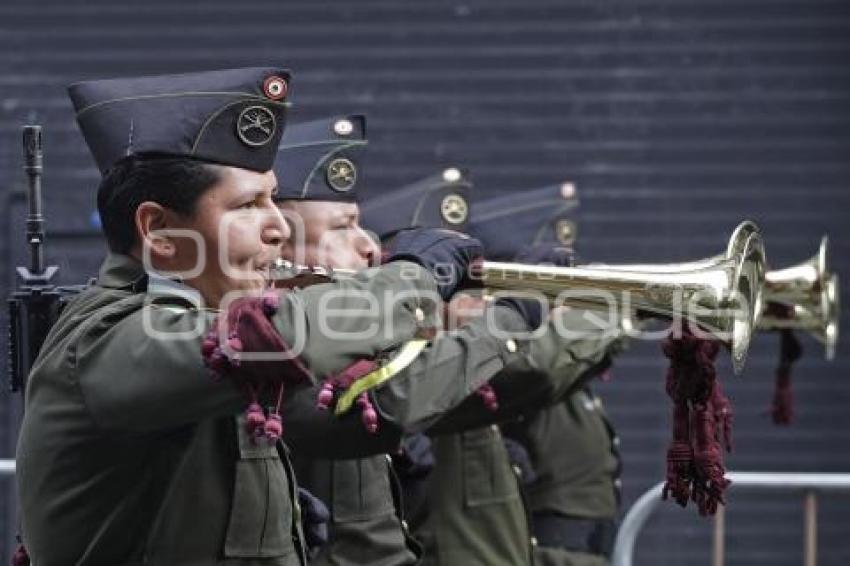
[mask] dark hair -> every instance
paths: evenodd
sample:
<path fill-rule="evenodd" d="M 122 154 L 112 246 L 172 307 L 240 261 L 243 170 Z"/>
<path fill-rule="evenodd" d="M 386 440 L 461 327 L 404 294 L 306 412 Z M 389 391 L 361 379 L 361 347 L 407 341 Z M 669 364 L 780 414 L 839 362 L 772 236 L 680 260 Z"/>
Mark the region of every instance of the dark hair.
<path fill-rule="evenodd" d="M 201 196 L 219 181 L 220 174 L 216 167 L 206 163 L 186 158 L 155 154 L 128 156 L 117 162 L 103 178 L 98 189 L 97 204 L 103 230 L 111 251 L 119 253 L 128 253 L 136 241 L 135 214 L 140 204 L 147 201 L 155 202 L 182 215 L 190 216 L 194 214 L 197 202 Z"/>

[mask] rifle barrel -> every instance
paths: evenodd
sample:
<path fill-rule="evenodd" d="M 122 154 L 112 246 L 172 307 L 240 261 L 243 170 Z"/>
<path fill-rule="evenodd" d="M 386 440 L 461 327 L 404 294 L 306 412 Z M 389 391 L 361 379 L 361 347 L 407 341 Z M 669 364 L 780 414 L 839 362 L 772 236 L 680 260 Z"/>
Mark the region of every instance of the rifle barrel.
<path fill-rule="evenodd" d="M 45 270 L 43 249 L 44 233 L 44 219 L 42 213 L 41 179 L 43 168 L 43 155 L 41 126 L 33 125 L 28 125 L 23 128 L 24 169 L 28 179 L 28 199 L 29 211 L 26 222 L 27 240 L 30 251 L 31 267 L 31 273 L 35 275 L 42 275 Z"/>

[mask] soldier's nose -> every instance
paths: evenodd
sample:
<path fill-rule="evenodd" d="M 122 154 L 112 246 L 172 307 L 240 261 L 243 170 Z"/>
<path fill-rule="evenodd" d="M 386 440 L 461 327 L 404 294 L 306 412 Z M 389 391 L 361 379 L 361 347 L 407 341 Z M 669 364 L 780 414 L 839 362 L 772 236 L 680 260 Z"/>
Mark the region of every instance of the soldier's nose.
<path fill-rule="evenodd" d="M 278 247 L 291 237 L 291 230 L 278 209 L 274 207 L 273 211 L 269 211 L 269 218 L 262 232 L 262 238 L 264 243 Z"/>
<path fill-rule="evenodd" d="M 377 265 L 378 262 L 379 250 L 378 244 L 372 239 L 368 233 L 361 229 L 358 235 L 358 245 L 357 247 L 362 258 L 363 258 L 367 261 L 369 266 Z"/>

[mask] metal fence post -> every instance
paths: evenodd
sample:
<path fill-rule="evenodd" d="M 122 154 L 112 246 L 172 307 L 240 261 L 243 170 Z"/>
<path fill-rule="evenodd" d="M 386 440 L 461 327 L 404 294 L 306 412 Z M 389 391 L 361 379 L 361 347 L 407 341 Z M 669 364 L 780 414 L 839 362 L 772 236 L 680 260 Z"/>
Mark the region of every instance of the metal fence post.
<path fill-rule="evenodd" d="M 714 520 L 712 560 L 712 566 L 724 566 L 725 558 L 725 506 L 721 504 L 718 507 Z"/>
<path fill-rule="evenodd" d="M 817 495 L 813 490 L 806 493 L 804 501 L 804 566 L 816 566 L 817 558 Z"/>

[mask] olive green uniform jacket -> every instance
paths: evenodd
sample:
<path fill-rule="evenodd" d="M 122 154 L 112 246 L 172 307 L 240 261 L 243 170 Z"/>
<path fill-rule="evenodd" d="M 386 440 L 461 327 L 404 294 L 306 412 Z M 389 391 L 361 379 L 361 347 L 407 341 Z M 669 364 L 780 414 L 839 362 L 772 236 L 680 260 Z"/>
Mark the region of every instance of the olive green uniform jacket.
<path fill-rule="evenodd" d="M 436 466 L 427 480 L 425 503 L 417 505 L 411 524 L 414 534 L 424 545 L 423 564 L 490 566 L 514 566 L 532 563 L 533 542 L 520 486 L 520 470 L 511 465 L 498 426 L 491 424 L 516 418 L 524 412 L 535 411 L 579 387 L 583 376 L 605 357 L 607 348 L 617 337 L 606 334 L 584 318 L 582 310 L 570 310 L 558 314 L 558 323 L 573 331 L 586 331 L 581 337 L 565 339 L 559 337 L 551 320 L 544 336 L 532 343 L 534 347 L 548 350 L 548 354 L 539 357 L 552 361 L 548 366 L 506 368 L 490 382 L 498 394 L 499 409 L 492 412 L 475 396 L 469 398 L 456 410 L 448 414 L 427 431 L 433 438 Z M 559 450 L 568 451 L 569 442 L 560 444 Z"/>
<path fill-rule="evenodd" d="M 620 467 L 618 449 L 619 442 L 599 400 L 589 389 L 583 388 L 555 404 L 505 427 L 506 434 L 521 443 L 527 450 L 536 474 L 535 481 L 525 487 L 530 510 L 533 516 L 554 515 L 582 521 L 600 520 L 614 522 L 618 512 Z M 606 564 L 605 558 L 597 554 L 567 550 L 540 545 L 535 550 L 536 566 L 600 566 Z"/>
<path fill-rule="evenodd" d="M 213 381 L 201 361 L 200 343 L 214 316 L 173 293 L 150 289 L 140 263 L 115 253 L 105 260 L 98 282 L 73 300 L 50 332 L 31 373 L 27 391 L 26 410 L 18 446 L 18 487 L 23 539 L 38 566 L 81 564 L 119 566 L 140 564 L 185 565 L 292 565 L 305 563 L 293 474 L 285 446 L 251 442 L 237 418 L 246 404 L 242 393 L 227 380 Z M 318 377 L 342 369 L 357 359 L 391 351 L 418 333 L 423 308 L 430 317 L 435 309 L 433 301 L 420 301 L 420 295 L 435 291 L 433 278 L 414 264 L 399 262 L 332 285 L 318 285 L 282 295 L 281 307 L 271 320 L 288 344 L 303 344 L 301 358 Z M 509 349 L 505 342 L 467 333 L 462 341 L 446 341 L 420 356 L 404 373 L 374 391 L 375 405 L 388 423 L 427 418 L 455 403 L 458 389 L 467 394 L 509 363 L 522 362 L 530 349 L 525 343 Z M 362 457 L 363 447 L 389 442 L 387 435 L 368 435 L 355 414 L 340 418 L 308 408 L 316 401 L 311 387 L 290 388 L 284 411 L 286 434 L 320 450 Z M 365 333 L 369 339 L 340 340 L 319 333 L 319 298 L 329 289 L 382 295 L 388 291 L 408 292 L 403 300 L 395 301 L 376 318 L 350 317 L 338 320 L 336 330 Z M 433 374 L 442 367 L 441 353 L 467 351 L 470 355 L 451 358 L 467 366 L 466 380 L 427 407 L 414 406 L 406 392 L 435 385 L 424 382 L 406 386 L 405 379 Z M 467 350 L 478 339 L 480 355 Z M 343 300 L 340 308 L 363 305 Z M 390 333 L 381 324 L 393 325 Z"/>
<path fill-rule="evenodd" d="M 345 565 L 366 564 L 378 566 L 397 566 L 418 564 L 420 549 L 407 533 L 395 478 L 391 471 L 387 455 L 382 454 L 360 459 L 336 460 L 294 458 L 294 463 L 300 484 L 326 503 L 331 514 L 328 530 L 328 541 L 310 561 L 311 565 Z"/>

